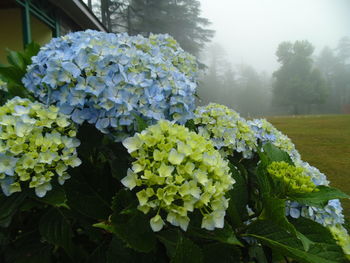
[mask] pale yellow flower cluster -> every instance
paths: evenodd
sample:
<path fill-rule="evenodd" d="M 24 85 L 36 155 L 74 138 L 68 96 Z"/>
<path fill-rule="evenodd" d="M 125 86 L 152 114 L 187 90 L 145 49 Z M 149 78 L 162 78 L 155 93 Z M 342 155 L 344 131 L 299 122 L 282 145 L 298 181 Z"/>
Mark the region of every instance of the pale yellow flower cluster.
<path fill-rule="evenodd" d="M 16 97 L 8 102 L 0 108 L 0 184 L 5 195 L 9 195 L 15 192 L 21 191 L 23 186 L 29 186 L 29 188 L 34 188 L 37 196 L 42 197 L 52 188 L 51 181 L 53 177 L 57 177 L 58 183 L 63 184 L 66 179 L 71 178 L 67 172 L 68 167 L 77 167 L 81 162 L 77 155 L 76 149 L 80 144 L 79 140 L 75 138 L 76 134 L 76 129 L 69 119 L 69 117 L 58 112 L 58 108 L 53 106 L 47 107 L 40 103 Z"/>
<path fill-rule="evenodd" d="M 228 201 L 225 197 L 225 193 L 231 189 L 234 183 L 228 164 L 214 148 L 211 142 L 182 126 L 174 124 L 168 121 L 162 120 L 155 125 L 149 127 L 145 130 L 125 140 L 123 144 L 131 155 L 136 159 L 129 170 L 127 176 L 122 179 L 122 184 L 131 190 L 135 188 L 139 204 L 138 209 L 146 214 L 152 211 L 155 215 L 150 221 L 151 226 L 154 231 L 160 231 L 164 226 L 163 215 L 166 215 L 166 220 L 174 226 L 179 226 L 186 232 L 190 219 L 188 214 L 198 208 L 203 215 L 202 227 L 209 230 L 223 227 L 225 212 L 228 206 Z"/>

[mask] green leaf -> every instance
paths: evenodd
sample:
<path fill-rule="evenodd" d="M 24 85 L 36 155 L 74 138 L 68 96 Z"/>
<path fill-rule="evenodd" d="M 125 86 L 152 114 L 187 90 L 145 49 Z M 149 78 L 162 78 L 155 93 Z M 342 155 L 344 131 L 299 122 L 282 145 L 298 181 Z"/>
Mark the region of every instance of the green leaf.
<path fill-rule="evenodd" d="M 61 206 L 65 206 L 65 203 L 67 200 L 65 192 L 62 186 L 59 185 L 55 185 L 52 190 L 47 193 L 44 197 L 40 198 L 37 198 L 35 199 L 50 205 L 59 207 Z"/>
<path fill-rule="evenodd" d="M 21 80 L 24 74 L 13 66 L 0 66 L 0 74 L 1 78 L 8 82 L 12 82 L 18 85 L 22 85 Z"/>
<path fill-rule="evenodd" d="M 306 252 L 303 248 L 302 243 L 293 235 L 286 230 L 273 224 L 269 221 L 265 220 L 258 220 L 251 225 L 248 230 L 248 236 L 255 238 L 267 246 L 286 256 L 290 257 L 301 262 L 312 263 L 339 263 L 346 262 L 344 256 L 340 247 L 336 245 L 334 240 L 329 239 L 329 235 L 325 233 L 325 227 L 321 232 L 319 227 L 315 227 L 317 223 L 314 224 L 304 223 L 303 229 L 298 227 L 299 230 L 309 229 L 304 234 L 314 242 L 310 247 L 310 249 Z"/>
<path fill-rule="evenodd" d="M 149 252 L 155 248 L 156 240 L 155 235 L 150 227 L 149 220 L 146 215 L 136 210 L 133 214 L 124 215 L 120 214 L 113 214 L 112 219 L 112 224 L 115 234 L 132 248 L 140 252 Z"/>
<path fill-rule="evenodd" d="M 338 189 L 326 186 L 321 185 L 316 188 L 320 191 L 315 191 L 310 193 L 306 193 L 294 194 L 289 196 L 290 199 L 296 201 L 301 204 L 306 204 L 306 205 L 322 207 L 329 201 L 327 200 L 346 198 L 350 198 L 350 196 L 344 193 Z"/>
<path fill-rule="evenodd" d="M 118 238 L 117 237 L 113 237 L 108 250 L 107 253 L 107 263 L 126 262 L 134 262 L 133 259 L 133 252 L 130 248 L 126 248 L 122 241 Z"/>
<path fill-rule="evenodd" d="M 260 155 L 264 155 L 268 158 L 269 162 L 273 162 L 274 161 L 278 162 L 280 161 L 284 161 L 292 165 L 293 165 L 293 163 L 289 155 L 289 154 L 275 146 L 271 143 L 267 143 L 261 148 L 263 148 L 263 152 L 260 152 Z M 261 158 L 264 159 L 265 157 Z"/>
<path fill-rule="evenodd" d="M 64 186 L 66 190 L 66 193 L 68 206 L 86 216 L 94 219 L 101 220 L 108 218 L 111 213 L 109 202 L 105 200 L 103 196 L 100 195 L 96 188 L 80 177 L 81 179 L 73 177 L 70 180 L 66 182 Z"/>
<path fill-rule="evenodd" d="M 156 253 L 143 253 L 137 252 L 125 246 L 125 245 L 119 238 L 115 237 L 114 236 L 109 246 L 109 248 L 107 252 L 107 263 L 125 262 L 132 263 L 164 263 L 169 262 L 168 260 L 164 258 L 164 256 L 159 253 L 155 254 Z"/>
<path fill-rule="evenodd" d="M 248 216 L 246 207 L 248 203 L 248 187 L 246 177 L 242 173 L 238 172 L 234 166 L 230 165 L 232 176 L 236 181 L 232 189 L 228 193 L 229 202 L 229 206 L 227 210 L 228 218 L 232 225 L 235 227 L 242 225 L 244 220 L 246 220 Z"/>
<path fill-rule="evenodd" d="M 40 233 L 44 239 L 48 242 L 52 244 L 63 248 L 69 256 L 70 255 L 73 259 L 74 255 L 74 250 L 72 240 L 73 234 L 69 220 L 65 217 L 62 211 L 56 208 L 51 208 L 47 213 L 43 215 L 40 221 L 39 225 L 39 229 Z"/>
<path fill-rule="evenodd" d="M 263 199 L 266 197 L 272 196 L 271 195 L 271 193 L 273 189 L 273 185 L 269 179 L 269 178 L 264 165 L 262 164 L 260 164 L 257 169 L 257 175 L 255 176 L 258 186 L 260 193 L 261 198 Z"/>
<path fill-rule="evenodd" d="M 158 233 L 157 232 L 157 237 L 160 242 L 166 247 L 167 254 L 169 258 L 173 258 L 175 256 L 176 252 L 176 248 L 178 239 L 180 234 L 181 234 L 180 230 L 172 228 L 164 230 L 163 230 Z"/>
<path fill-rule="evenodd" d="M 101 244 L 96 247 L 92 253 L 88 256 L 88 261 L 87 259 L 86 263 L 106 263 L 106 252 L 107 248 L 105 244 L 102 242 Z"/>
<path fill-rule="evenodd" d="M 24 60 L 23 57 L 20 52 L 10 51 L 12 50 L 7 50 L 8 54 L 7 58 L 8 62 L 24 75 L 25 73 L 26 65 Z"/>
<path fill-rule="evenodd" d="M 144 130 L 149 126 L 143 118 L 136 114 L 131 114 L 135 117 L 137 125 L 137 129 L 135 129 L 139 132 L 143 131 Z"/>
<path fill-rule="evenodd" d="M 28 65 L 32 63 L 32 59 L 31 58 L 36 55 L 37 55 L 40 50 L 40 45 L 34 42 L 30 42 L 25 48 L 24 52 L 22 54 L 25 64 Z"/>
<path fill-rule="evenodd" d="M 125 242 L 132 248 L 140 252 L 149 252 L 155 248 L 156 242 L 156 237 L 150 226 L 149 218 L 145 215 L 136 209 L 137 205 L 131 192 L 126 190 L 120 190 L 113 200 L 113 207 L 114 212 L 111 219 L 112 223 L 113 231 L 117 236 Z"/>
<path fill-rule="evenodd" d="M 196 131 L 196 126 L 193 119 L 191 119 L 187 121 L 185 125 L 185 127 L 186 127 L 191 131 Z"/>
<path fill-rule="evenodd" d="M 22 263 L 49 263 L 53 262 L 51 256 L 51 247 L 47 245 L 43 245 L 38 242 L 36 242 L 32 244 L 23 244 L 26 245 L 12 252 L 12 255 L 5 255 L 9 257 L 9 259 L 5 262 Z"/>
<path fill-rule="evenodd" d="M 27 195 L 23 192 L 19 193 L 17 193 L 10 195 L 12 196 L 7 197 L 2 194 L 0 194 L 0 226 L 3 227 L 7 227 L 10 225 L 12 218 L 19 208 L 23 203 Z"/>
<path fill-rule="evenodd" d="M 268 263 L 263 247 L 259 245 L 254 245 L 249 248 L 249 256 L 251 259 L 255 259 L 258 263 Z"/>
<path fill-rule="evenodd" d="M 202 248 L 203 255 L 204 259 L 203 262 L 206 263 L 241 263 L 241 254 L 240 250 L 236 247 L 220 243 L 212 243 L 214 244 L 210 244 L 201 246 Z"/>
<path fill-rule="evenodd" d="M 180 234 L 177 241 L 175 254 L 171 261 L 171 263 L 199 263 L 203 262 L 203 256 L 202 251 L 199 246 L 198 246 L 189 239 Z"/>
<path fill-rule="evenodd" d="M 188 231 L 190 235 L 192 235 L 196 237 L 199 237 L 204 239 L 215 240 L 225 244 L 241 246 L 243 247 L 243 245 L 237 238 L 231 226 L 226 222 L 225 221 L 224 228 L 220 229 L 216 229 L 212 231 L 209 231 L 199 228 L 190 227 L 189 231 Z"/>
<path fill-rule="evenodd" d="M 308 251 L 312 242 L 306 237 L 295 229 L 295 227 L 288 220 L 285 215 L 285 200 L 271 197 L 265 197 L 263 201 L 264 205 L 264 209 L 260 217 L 262 219 L 268 220 L 269 221 L 284 229 L 296 237 L 301 241 L 303 245 L 305 250 Z"/>

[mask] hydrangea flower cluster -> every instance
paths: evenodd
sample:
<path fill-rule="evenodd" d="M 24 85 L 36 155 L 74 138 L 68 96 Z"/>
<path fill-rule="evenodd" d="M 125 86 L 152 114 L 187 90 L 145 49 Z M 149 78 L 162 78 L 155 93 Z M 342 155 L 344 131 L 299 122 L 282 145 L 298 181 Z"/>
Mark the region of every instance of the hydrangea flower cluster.
<path fill-rule="evenodd" d="M 269 142 L 289 154 L 293 161 L 301 159 L 300 155 L 296 149 L 295 146 L 289 138 L 278 130 L 270 123 L 265 119 L 256 119 L 252 120 L 249 120 L 248 123 L 256 138 L 263 144 Z"/>
<path fill-rule="evenodd" d="M 347 231 L 342 225 L 338 224 L 333 226 L 332 226 L 329 228 L 334 238 L 337 242 L 340 247 L 342 247 L 344 253 L 349 260 L 350 260 L 350 237 Z"/>
<path fill-rule="evenodd" d="M 327 227 L 336 225 L 337 224 L 344 224 L 344 217 L 343 212 L 342 214 L 343 209 L 339 200 L 335 199 L 333 200 L 329 200 L 327 204 L 323 208 L 302 205 L 296 202 L 287 202 L 286 207 L 286 215 L 294 218 L 298 218 L 301 216 L 312 220 Z"/>
<path fill-rule="evenodd" d="M 160 231 L 164 224 L 161 212 L 165 212 L 167 221 L 174 226 L 180 226 L 185 232 L 190 220 L 187 214 L 197 208 L 203 213 L 202 228 L 210 230 L 223 227 L 225 212 L 228 206 L 228 201 L 225 197 L 225 193 L 232 188 L 235 181 L 231 176 L 227 161 L 223 160 L 219 152 L 215 150 L 211 142 L 184 127 L 161 119 L 156 125 L 149 127 L 144 131 L 124 140 L 123 144 L 131 155 L 136 159 L 129 170 L 127 176 L 122 179 L 122 184 L 131 190 L 137 188 L 138 208 L 146 214 L 151 210 L 157 211 L 156 215 L 149 221 L 153 231 Z"/>
<path fill-rule="evenodd" d="M 267 171 L 274 181 L 280 186 L 282 191 L 287 194 L 290 193 L 306 193 L 310 192 L 317 191 L 316 186 L 308 176 L 304 174 L 304 169 L 289 164 L 283 161 L 278 162 L 273 162 L 267 167 Z"/>
<path fill-rule="evenodd" d="M 37 196 L 42 197 L 52 188 L 51 181 L 55 176 L 62 185 L 70 177 L 67 171 L 68 167 L 77 167 L 81 162 L 77 155 L 76 149 L 80 144 L 79 140 L 75 138 L 76 134 L 75 126 L 69 119 L 69 117 L 58 112 L 58 108 L 53 106 L 48 107 L 38 102 L 32 102 L 27 99 L 23 99 L 15 97 L 0 108 L 0 183 L 4 194 L 8 196 L 15 192 L 20 192 L 23 185 L 34 188 Z"/>
<path fill-rule="evenodd" d="M 198 128 L 198 133 L 207 139 L 211 139 L 214 145 L 218 149 L 223 149 L 219 152 L 222 152 L 224 156 L 231 154 L 235 151 L 242 153 L 244 158 L 250 158 L 257 145 L 255 136 L 250 127 L 245 119 L 240 117 L 240 115 L 236 112 L 223 105 L 211 103 L 206 106 L 196 108 L 194 122 Z"/>
<path fill-rule="evenodd" d="M 134 131 L 135 121 L 135 115 L 141 116 L 150 124 L 160 119 L 175 120 L 182 124 L 192 117 L 194 109 L 197 65 L 194 57 L 183 51 L 173 38 L 168 35 L 151 35 L 149 39 L 142 36 L 129 36 L 125 33 L 121 34 L 114 34 L 88 30 L 83 32 L 75 32 L 53 40 L 41 49 L 37 56 L 32 58 L 33 63 L 28 67 L 27 73 L 23 79 L 24 86 L 30 91 L 43 103 L 59 106 L 63 113 L 71 115 L 72 120 L 78 124 L 87 121 L 104 133 L 114 133 L 116 139 L 121 140 Z"/>
<path fill-rule="evenodd" d="M 270 123 L 264 119 L 256 119 L 248 122 L 257 137 L 263 144 L 269 142 L 273 143 L 277 147 L 287 152 L 290 156 L 295 164 L 295 166 L 304 170 L 304 174 L 310 178 L 315 185 L 328 185 L 329 183 L 325 175 L 316 168 L 301 160 L 300 154 L 296 150 L 294 145 L 288 137 L 279 131 Z M 298 218 L 301 216 L 311 219 L 325 226 L 327 226 L 344 223 L 344 217 L 342 213 L 342 208 L 339 200 L 330 200 L 327 205 L 323 208 L 301 205 L 296 202 L 287 202 L 286 215 L 294 218 Z"/>

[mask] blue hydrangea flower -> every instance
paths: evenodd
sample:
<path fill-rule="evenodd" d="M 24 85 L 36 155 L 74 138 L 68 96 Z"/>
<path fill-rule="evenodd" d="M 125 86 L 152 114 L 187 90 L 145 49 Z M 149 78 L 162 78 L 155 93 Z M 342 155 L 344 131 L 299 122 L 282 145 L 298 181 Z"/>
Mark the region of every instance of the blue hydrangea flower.
<path fill-rule="evenodd" d="M 135 115 L 142 116 L 150 125 L 160 119 L 174 120 L 182 124 L 192 117 L 194 109 L 197 65 L 194 57 L 183 51 L 174 39 L 168 35 L 151 35 L 148 39 L 141 36 L 129 36 L 125 33 L 121 34 L 106 33 L 88 30 L 84 32 L 75 32 L 53 40 L 42 48 L 38 55 L 32 58 L 33 63 L 28 67 L 27 73 L 23 79 L 24 86 L 30 91 L 43 103 L 59 106 L 62 112 L 69 115 L 75 123 L 80 124 L 86 121 L 96 126 L 101 132 L 115 135 L 118 141 L 135 130 Z"/>
<path fill-rule="evenodd" d="M 223 105 L 211 103 L 205 106 L 197 107 L 195 114 L 194 122 L 198 129 L 199 134 L 207 139 L 210 139 L 215 147 L 220 150 L 220 153 L 224 156 L 230 155 L 236 152 L 242 153 L 244 158 L 251 158 L 257 147 L 257 141 L 254 133 L 245 119 L 241 117 L 237 112 Z"/>
<path fill-rule="evenodd" d="M 253 120 L 249 120 L 248 123 L 255 134 L 255 137 L 263 144 L 269 142 L 289 154 L 293 161 L 301 159 L 300 155 L 296 149 L 295 146 L 289 138 L 278 130 L 270 123 L 264 119 L 255 119 Z"/>

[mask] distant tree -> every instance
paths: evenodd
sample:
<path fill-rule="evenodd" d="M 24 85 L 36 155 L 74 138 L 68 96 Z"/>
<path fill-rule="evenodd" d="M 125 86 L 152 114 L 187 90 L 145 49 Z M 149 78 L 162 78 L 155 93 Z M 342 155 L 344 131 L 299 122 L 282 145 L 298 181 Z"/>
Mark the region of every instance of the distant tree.
<path fill-rule="evenodd" d="M 212 45 L 208 46 L 202 56 L 203 60 L 208 66 L 204 73 L 201 77 L 198 92 L 201 99 L 201 104 L 205 104 L 211 101 L 226 105 L 241 113 L 244 116 L 260 116 L 268 113 L 270 107 L 271 93 L 271 85 L 270 76 L 265 73 L 260 74 L 251 66 L 242 64 L 237 66 L 233 66 L 228 59 L 229 56 L 221 45 L 217 43 L 213 43 Z"/>
<path fill-rule="evenodd" d="M 192 54 L 197 55 L 204 44 L 210 41 L 214 35 L 214 31 L 207 28 L 210 24 L 209 20 L 200 16 L 200 1 L 196 0 L 109 0 L 110 9 L 109 13 L 112 15 L 111 22 L 114 31 L 126 31 L 130 34 L 142 34 L 147 36 L 151 33 L 167 33 L 171 35 L 180 43 L 181 47 Z"/>
<path fill-rule="evenodd" d="M 251 66 L 242 64 L 237 68 L 236 87 L 237 91 L 234 98 L 237 110 L 246 116 L 260 116 L 266 114 L 269 109 L 270 100 L 269 83 L 267 74 L 260 74 Z"/>
<path fill-rule="evenodd" d="M 201 54 L 201 58 L 207 66 L 205 70 L 202 73 L 200 80 L 199 90 L 199 95 L 201 99 L 204 104 L 210 101 L 221 103 L 226 103 L 222 100 L 226 95 L 226 88 L 224 83 L 226 76 L 225 76 L 228 69 L 233 69 L 227 60 L 227 56 L 226 52 L 221 45 L 217 43 L 214 43 L 207 47 L 204 53 Z"/>
<path fill-rule="evenodd" d="M 274 72 L 273 99 L 274 105 L 282 106 L 292 108 L 292 113 L 297 114 L 306 113 L 310 113 L 310 107 L 314 104 L 320 104 L 324 102 L 327 94 L 327 91 L 324 78 L 322 76 L 319 70 L 313 67 L 313 61 L 311 57 L 315 48 L 307 41 L 296 41 L 295 43 L 287 42 L 282 42 L 278 47 L 276 54 L 281 66 L 278 70 Z"/>
<path fill-rule="evenodd" d="M 348 37 L 344 37 L 339 40 L 336 50 L 337 52 L 337 56 L 340 62 L 344 64 L 350 64 L 350 38 Z"/>
<path fill-rule="evenodd" d="M 325 110 L 329 112 L 336 113 L 340 113 L 344 111 L 349 112 L 350 106 L 350 38 L 344 37 L 339 40 L 337 47 L 333 50 L 329 47 L 325 47 L 321 52 L 316 61 L 316 65 L 320 70 L 322 74 L 326 81 L 326 84 L 329 90 L 329 97 L 326 102 L 325 106 Z"/>

